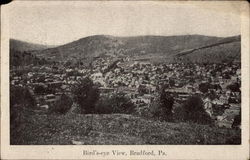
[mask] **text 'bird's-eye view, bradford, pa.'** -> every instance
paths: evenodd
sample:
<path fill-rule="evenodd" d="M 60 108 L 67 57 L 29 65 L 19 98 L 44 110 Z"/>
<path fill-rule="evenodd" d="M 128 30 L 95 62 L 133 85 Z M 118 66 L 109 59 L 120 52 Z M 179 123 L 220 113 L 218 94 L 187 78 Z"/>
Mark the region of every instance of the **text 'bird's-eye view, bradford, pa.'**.
<path fill-rule="evenodd" d="M 137 5 L 104 6 L 95 5 L 84 7 L 63 5 L 59 6 L 33 6 L 11 11 L 9 48 L 10 74 L 10 145 L 144 145 L 158 144 L 168 145 L 202 145 L 241 144 L 241 52 L 240 15 L 232 12 L 223 12 L 210 8 L 159 5 L 154 7 Z"/>

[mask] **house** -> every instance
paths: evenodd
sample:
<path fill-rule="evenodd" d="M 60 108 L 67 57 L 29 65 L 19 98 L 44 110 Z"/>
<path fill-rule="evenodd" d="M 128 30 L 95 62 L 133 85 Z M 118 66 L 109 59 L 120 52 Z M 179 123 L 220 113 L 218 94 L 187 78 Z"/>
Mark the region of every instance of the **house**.
<path fill-rule="evenodd" d="M 231 120 L 220 118 L 223 120 L 220 120 L 216 121 L 216 125 L 219 127 L 232 128 L 233 120 Z"/>
<path fill-rule="evenodd" d="M 192 92 L 196 90 L 194 88 L 191 84 L 187 84 L 185 87 L 188 92 Z"/>
<path fill-rule="evenodd" d="M 44 109 L 48 109 L 50 107 L 47 105 L 41 105 L 40 108 Z"/>
<path fill-rule="evenodd" d="M 190 91 L 185 88 L 174 88 L 170 89 L 165 89 L 165 92 L 173 95 L 175 99 L 179 101 L 183 101 L 187 100 L 187 99 L 189 96 L 194 94 L 194 92 Z"/>
<path fill-rule="evenodd" d="M 104 87 L 99 87 L 100 94 L 103 95 L 107 94 L 111 94 L 116 90 L 114 88 Z"/>
<path fill-rule="evenodd" d="M 99 84 L 102 86 L 107 87 L 106 85 L 105 78 L 104 78 L 102 73 L 100 72 L 98 72 L 93 74 L 89 77 L 93 80 L 94 83 Z"/>
<path fill-rule="evenodd" d="M 56 82 L 52 82 L 46 83 L 49 88 L 60 88 L 62 86 L 63 82 L 61 81 L 54 81 Z"/>
<path fill-rule="evenodd" d="M 50 105 L 54 105 L 54 104 L 59 98 L 60 97 L 56 97 L 54 94 L 50 94 L 48 95 L 47 95 L 44 97 L 45 101 L 46 104 L 50 106 Z"/>
<path fill-rule="evenodd" d="M 231 103 L 229 104 L 230 108 L 240 110 L 241 108 L 241 104 L 235 103 Z"/>
<path fill-rule="evenodd" d="M 217 99 L 215 99 L 211 102 L 216 105 L 220 106 L 224 105 L 224 101 L 222 101 L 216 98 Z"/>
<path fill-rule="evenodd" d="M 148 94 L 144 94 L 144 95 L 137 98 L 137 99 L 145 104 L 150 104 L 154 97 L 152 95 Z"/>
<path fill-rule="evenodd" d="M 236 105 L 230 105 L 230 108 L 225 110 L 222 116 L 217 116 L 217 125 L 220 127 L 232 128 L 233 123 L 236 117 L 236 116 L 240 115 L 241 109 L 240 111 L 240 107 L 238 105 L 234 106 Z"/>
<path fill-rule="evenodd" d="M 222 94 L 219 98 L 220 103 L 227 104 L 228 104 L 228 97 L 227 96 Z"/>
<path fill-rule="evenodd" d="M 212 100 L 208 97 L 207 97 L 203 100 L 205 112 L 206 111 L 209 115 L 211 118 L 213 114 L 213 107 L 212 109 L 213 105 Z"/>
<path fill-rule="evenodd" d="M 100 72 L 96 72 L 98 73 L 95 73 L 90 76 L 91 78 L 91 79 L 95 80 L 99 79 L 103 77 L 103 74 Z"/>
<path fill-rule="evenodd" d="M 241 74 L 241 69 L 237 69 L 236 72 L 236 73 L 239 77 Z"/>

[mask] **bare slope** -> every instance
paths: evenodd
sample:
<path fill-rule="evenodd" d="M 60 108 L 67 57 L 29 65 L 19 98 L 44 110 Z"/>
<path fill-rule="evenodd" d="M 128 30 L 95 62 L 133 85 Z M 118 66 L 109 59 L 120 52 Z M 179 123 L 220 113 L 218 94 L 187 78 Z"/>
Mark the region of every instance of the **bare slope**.
<path fill-rule="evenodd" d="M 231 37 L 223 39 L 215 43 L 206 45 L 200 47 L 194 48 L 188 50 L 184 50 L 175 55 L 179 61 L 186 62 L 196 62 L 201 63 L 205 62 L 212 63 L 217 63 L 235 61 L 240 61 L 241 55 L 241 40 L 240 36 L 234 36 L 236 37 Z"/>

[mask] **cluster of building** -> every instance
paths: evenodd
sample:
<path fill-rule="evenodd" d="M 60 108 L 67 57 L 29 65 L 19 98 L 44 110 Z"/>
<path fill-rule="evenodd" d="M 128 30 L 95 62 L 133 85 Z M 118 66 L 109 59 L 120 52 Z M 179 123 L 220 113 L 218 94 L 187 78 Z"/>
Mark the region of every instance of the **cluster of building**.
<path fill-rule="evenodd" d="M 220 121 L 219 126 L 231 127 L 226 117 L 234 117 L 230 115 L 238 115 L 240 112 L 241 97 L 240 88 L 237 90 L 230 90 L 229 85 L 236 83 L 240 86 L 241 80 L 241 74 L 240 63 L 210 64 L 187 64 L 183 63 L 161 64 L 151 63 L 149 59 L 137 59 L 130 57 L 117 58 L 107 57 L 96 57 L 89 67 L 68 67 L 62 66 L 60 67 L 46 66 L 39 67 L 35 66 L 28 66 L 29 69 L 23 74 L 18 74 L 18 69 L 11 70 L 11 76 L 10 81 L 11 85 L 27 86 L 32 92 L 36 98 L 38 104 L 43 106 L 48 103 L 56 101 L 61 94 L 70 94 L 70 87 L 76 83 L 80 79 L 86 77 L 90 77 L 99 88 L 102 94 L 114 94 L 117 92 L 124 92 L 136 106 L 148 106 L 154 100 L 160 89 L 164 86 L 166 92 L 170 94 L 174 97 L 176 103 L 181 104 L 190 96 L 198 94 L 202 97 L 204 104 L 206 110 L 210 116 L 215 117 Z M 201 88 L 201 84 L 210 84 L 205 93 Z M 221 122 L 225 121 L 225 125 Z"/>

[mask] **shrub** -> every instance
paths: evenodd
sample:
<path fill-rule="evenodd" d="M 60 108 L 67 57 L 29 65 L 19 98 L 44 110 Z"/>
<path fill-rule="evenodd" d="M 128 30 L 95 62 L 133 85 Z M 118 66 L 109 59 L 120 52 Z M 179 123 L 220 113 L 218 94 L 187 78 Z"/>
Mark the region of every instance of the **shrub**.
<path fill-rule="evenodd" d="M 95 113 L 105 114 L 109 114 L 113 113 L 111 101 L 110 99 L 112 98 L 106 96 L 101 98 L 97 101 L 95 108 Z"/>
<path fill-rule="evenodd" d="M 174 98 L 169 94 L 166 93 L 164 88 L 161 92 L 160 98 L 160 102 L 161 108 L 164 108 L 165 109 L 166 119 L 171 120 L 172 118 L 172 111 L 174 102 Z"/>
<path fill-rule="evenodd" d="M 124 94 L 120 93 L 113 95 L 109 97 L 109 96 L 102 97 L 97 103 L 96 107 L 95 108 L 95 112 L 98 113 L 110 114 L 113 113 L 122 113 L 129 114 L 134 112 L 135 110 L 135 105 L 131 102 L 129 98 L 127 98 Z"/>
<path fill-rule="evenodd" d="M 239 115 L 236 115 L 233 122 L 232 127 L 235 128 L 239 128 L 241 125 L 241 109 Z"/>
<path fill-rule="evenodd" d="M 78 103 L 79 107 L 80 107 L 81 113 L 93 113 L 94 111 L 95 105 L 99 98 L 99 92 L 98 88 L 95 87 L 93 81 L 89 78 L 85 78 L 83 79 L 78 81 L 78 83 L 72 88 L 72 92 L 74 96 L 74 100 Z"/>
<path fill-rule="evenodd" d="M 184 113 L 185 111 L 184 118 L 185 120 L 194 122 L 199 123 L 205 124 L 210 123 L 212 122 L 210 117 L 209 116 L 206 112 L 203 106 L 203 102 L 201 98 L 198 96 L 191 96 L 193 97 L 189 97 L 184 103 L 182 107 L 183 107 Z"/>
<path fill-rule="evenodd" d="M 185 120 L 185 111 L 182 105 L 178 104 L 178 106 L 174 107 L 173 112 L 173 117 L 174 121 L 179 122 L 184 122 Z"/>
<path fill-rule="evenodd" d="M 28 89 L 24 87 L 16 86 L 10 86 L 10 121 L 11 125 L 18 125 L 20 122 L 20 114 L 24 107 L 32 108 L 35 107 L 35 100 Z"/>
<path fill-rule="evenodd" d="M 141 105 L 137 105 L 139 106 L 136 106 L 136 114 L 138 114 L 138 115 L 146 118 L 150 118 L 151 117 L 150 106 Z"/>
<path fill-rule="evenodd" d="M 33 97 L 28 89 L 28 88 L 17 86 L 10 86 L 10 107 L 14 106 L 15 105 L 23 106 L 28 107 L 34 107 L 35 105 L 35 101 L 34 97 Z"/>
<path fill-rule="evenodd" d="M 160 119 L 160 120 L 164 119 L 166 115 L 165 116 L 166 109 L 161 107 L 159 104 L 160 103 L 156 100 L 157 101 L 152 102 L 150 106 L 150 111 L 151 117 Z"/>
<path fill-rule="evenodd" d="M 117 94 L 111 97 L 112 107 L 113 113 L 132 113 L 134 111 L 135 107 L 133 103 L 131 102 L 129 98 L 125 97 L 125 95 L 120 93 L 121 94 Z"/>
<path fill-rule="evenodd" d="M 64 94 L 60 97 L 61 98 L 54 103 L 56 104 L 50 107 L 50 112 L 53 113 L 57 113 L 64 114 L 68 112 L 70 110 L 73 103 L 72 99 L 68 96 Z"/>
<path fill-rule="evenodd" d="M 201 83 L 199 86 L 199 90 L 203 93 L 207 93 L 209 88 L 212 86 L 208 83 Z"/>
<path fill-rule="evenodd" d="M 34 89 L 34 93 L 39 94 L 45 94 L 46 91 L 46 87 L 42 85 L 37 85 L 39 86 L 35 86 Z"/>
<path fill-rule="evenodd" d="M 35 100 L 30 92 L 27 88 L 18 86 L 12 86 L 11 84 L 10 89 L 10 136 L 18 139 L 19 138 L 20 138 L 21 127 L 23 126 L 25 117 L 29 116 L 30 115 L 27 111 L 35 107 Z"/>
<path fill-rule="evenodd" d="M 170 95 L 166 93 L 164 87 L 160 92 L 159 97 L 157 97 L 153 103 L 151 105 L 150 110 L 153 117 L 157 117 L 161 119 L 168 120 L 172 120 L 172 111 L 174 102 L 174 98 Z"/>
<path fill-rule="evenodd" d="M 238 83 L 233 83 L 229 85 L 227 87 L 225 87 L 233 92 L 240 92 L 240 84 Z"/>

